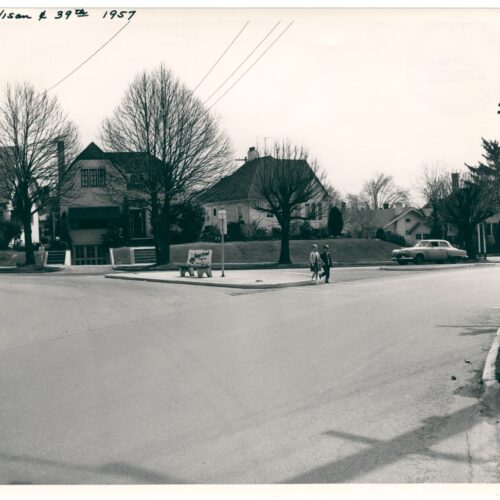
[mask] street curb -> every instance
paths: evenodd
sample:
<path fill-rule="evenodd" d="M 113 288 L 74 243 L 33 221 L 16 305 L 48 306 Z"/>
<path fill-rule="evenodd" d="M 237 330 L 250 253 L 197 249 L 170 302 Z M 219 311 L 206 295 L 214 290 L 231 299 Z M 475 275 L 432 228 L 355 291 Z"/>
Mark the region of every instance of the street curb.
<path fill-rule="evenodd" d="M 118 274 L 107 274 L 104 278 L 137 281 L 142 281 L 158 283 L 178 284 L 196 286 L 219 287 L 226 288 L 249 289 L 271 289 L 313 285 L 311 280 L 295 282 L 271 284 L 271 283 L 246 284 L 226 283 L 220 283 L 198 280 L 190 282 L 184 281 L 179 281 L 171 279 L 156 279 L 140 277 L 122 276 Z"/>
<path fill-rule="evenodd" d="M 482 399 L 482 403 L 486 405 L 489 409 L 496 411 L 500 409 L 500 384 L 497 380 L 496 375 L 496 363 L 500 345 L 500 328 L 499 328 L 487 356 L 482 376 L 484 391 Z"/>
<path fill-rule="evenodd" d="M 453 269 L 461 269 L 473 267 L 484 266 L 494 266 L 499 264 L 492 262 L 487 262 L 483 263 L 457 264 L 447 264 L 417 265 L 413 264 L 409 265 L 389 267 L 384 266 L 379 268 L 380 270 L 389 271 L 400 271 L 404 272 L 413 271 L 439 271 Z"/>

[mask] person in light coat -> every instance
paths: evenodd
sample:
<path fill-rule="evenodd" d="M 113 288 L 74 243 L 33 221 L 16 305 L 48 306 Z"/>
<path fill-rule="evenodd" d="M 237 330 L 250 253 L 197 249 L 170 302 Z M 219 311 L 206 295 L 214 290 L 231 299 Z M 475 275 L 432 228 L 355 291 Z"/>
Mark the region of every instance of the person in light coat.
<path fill-rule="evenodd" d="M 319 274 L 321 267 L 322 262 L 320 255 L 318 251 L 318 245 L 314 244 L 311 251 L 309 258 L 310 264 L 310 269 L 312 273 L 312 281 L 318 284 Z"/>

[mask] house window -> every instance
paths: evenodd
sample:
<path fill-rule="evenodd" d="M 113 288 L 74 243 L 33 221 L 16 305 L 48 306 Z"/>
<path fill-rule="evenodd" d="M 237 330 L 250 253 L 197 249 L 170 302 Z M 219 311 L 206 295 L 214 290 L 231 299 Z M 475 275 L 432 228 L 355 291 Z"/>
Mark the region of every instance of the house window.
<path fill-rule="evenodd" d="M 105 186 L 105 169 L 81 169 L 81 187 L 96 187 Z"/>
<path fill-rule="evenodd" d="M 308 216 L 312 219 L 316 219 L 316 205 L 317 204 L 313 203 L 310 205 L 309 212 Z"/>
<path fill-rule="evenodd" d="M 406 218 L 405 221 L 406 223 L 410 223 L 411 221 L 411 219 L 410 218 Z"/>
<path fill-rule="evenodd" d="M 217 216 L 217 209 L 215 208 L 213 208 L 213 215 L 214 217 Z"/>
<path fill-rule="evenodd" d="M 74 257 L 76 265 L 104 265 L 108 263 L 107 252 L 104 246 L 100 245 L 78 245 L 74 247 Z"/>
<path fill-rule="evenodd" d="M 243 208 L 242 206 L 238 206 L 237 208 L 238 212 L 238 218 L 240 221 L 243 220 Z"/>

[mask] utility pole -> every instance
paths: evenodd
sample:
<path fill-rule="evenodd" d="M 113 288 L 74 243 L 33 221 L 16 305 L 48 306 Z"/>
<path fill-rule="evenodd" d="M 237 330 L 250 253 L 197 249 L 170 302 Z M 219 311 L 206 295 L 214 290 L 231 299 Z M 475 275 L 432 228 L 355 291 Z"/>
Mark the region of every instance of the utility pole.
<path fill-rule="evenodd" d="M 224 235 L 227 234 L 227 227 L 226 210 L 219 210 L 219 217 L 221 225 L 221 271 L 222 269 L 221 277 L 225 277 L 224 268 Z"/>

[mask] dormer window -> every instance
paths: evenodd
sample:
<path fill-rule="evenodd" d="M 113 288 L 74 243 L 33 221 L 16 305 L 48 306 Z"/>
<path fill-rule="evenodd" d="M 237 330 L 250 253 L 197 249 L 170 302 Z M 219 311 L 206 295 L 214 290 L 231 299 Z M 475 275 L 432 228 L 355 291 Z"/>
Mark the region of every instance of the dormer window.
<path fill-rule="evenodd" d="M 85 169 L 81 168 L 81 187 L 98 187 L 105 186 L 105 169 L 101 168 L 97 169 Z"/>

